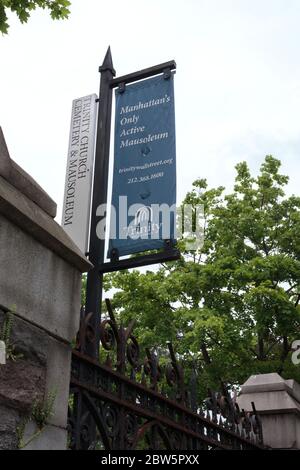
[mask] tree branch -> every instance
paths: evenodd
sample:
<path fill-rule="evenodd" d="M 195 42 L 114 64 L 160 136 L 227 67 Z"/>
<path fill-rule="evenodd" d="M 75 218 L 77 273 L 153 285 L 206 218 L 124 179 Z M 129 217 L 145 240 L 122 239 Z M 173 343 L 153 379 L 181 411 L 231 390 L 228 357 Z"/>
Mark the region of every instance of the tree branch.
<path fill-rule="evenodd" d="M 292 286 L 284 292 L 288 293 L 287 294 L 291 292 L 294 288 L 298 286 L 298 283 L 293 285 Z"/>
<path fill-rule="evenodd" d="M 207 350 L 205 343 L 203 343 L 205 342 L 201 343 L 200 348 L 203 356 L 204 362 L 208 365 L 212 364 L 210 363 L 212 362 Z"/>

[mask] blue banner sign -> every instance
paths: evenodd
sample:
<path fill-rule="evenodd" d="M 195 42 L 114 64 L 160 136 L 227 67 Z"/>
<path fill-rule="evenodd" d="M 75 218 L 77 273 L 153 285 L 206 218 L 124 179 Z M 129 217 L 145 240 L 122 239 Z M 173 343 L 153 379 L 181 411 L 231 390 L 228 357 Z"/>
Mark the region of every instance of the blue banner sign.
<path fill-rule="evenodd" d="M 175 131 L 174 92 L 173 73 L 168 78 L 162 75 L 135 83 L 126 85 L 125 89 L 116 90 L 115 132 L 114 149 L 114 162 L 109 257 L 113 256 L 114 252 L 121 256 L 144 251 L 163 248 L 165 239 L 174 240 L 176 203 L 176 164 Z"/>

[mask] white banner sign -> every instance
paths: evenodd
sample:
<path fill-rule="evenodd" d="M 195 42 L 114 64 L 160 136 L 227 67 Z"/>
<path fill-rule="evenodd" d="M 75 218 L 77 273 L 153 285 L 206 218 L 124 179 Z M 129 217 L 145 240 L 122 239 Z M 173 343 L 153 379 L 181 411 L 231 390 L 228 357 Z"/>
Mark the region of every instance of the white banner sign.
<path fill-rule="evenodd" d="M 88 249 L 88 244 L 90 216 L 91 193 L 94 161 L 96 122 L 97 111 L 96 94 L 93 94 L 73 100 L 68 154 L 62 220 L 62 225 L 65 230 L 81 250 L 84 254 Z"/>

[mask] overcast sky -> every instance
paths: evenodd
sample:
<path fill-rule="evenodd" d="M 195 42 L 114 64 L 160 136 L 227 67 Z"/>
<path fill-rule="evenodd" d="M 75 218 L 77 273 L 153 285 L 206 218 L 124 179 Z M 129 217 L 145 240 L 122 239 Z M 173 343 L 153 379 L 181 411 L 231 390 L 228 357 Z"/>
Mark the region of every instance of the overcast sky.
<path fill-rule="evenodd" d="M 290 176 L 289 192 L 298 193 L 300 141 L 300 68 L 299 55 L 300 33 L 300 0 L 294 0 L 116 0 L 112 2 L 99 0 L 72 0 L 70 20 L 53 22 L 45 11 L 34 11 L 28 25 L 23 25 L 11 14 L 9 35 L 0 37 L 0 124 L 3 128 L 12 158 L 33 176 L 58 204 L 58 222 L 61 217 L 72 99 L 99 91 L 98 67 L 102 61 L 108 45 L 111 45 L 114 65 L 118 76 L 173 59 L 177 62 L 175 90 L 178 176 L 178 200 L 182 199 L 196 177 L 207 178 L 211 185 L 233 186 L 234 166 L 238 161 L 247 160 L 253 171 L 257 171 L 265 155 L 272 154 L 282 160 L 284 172 Z"/>

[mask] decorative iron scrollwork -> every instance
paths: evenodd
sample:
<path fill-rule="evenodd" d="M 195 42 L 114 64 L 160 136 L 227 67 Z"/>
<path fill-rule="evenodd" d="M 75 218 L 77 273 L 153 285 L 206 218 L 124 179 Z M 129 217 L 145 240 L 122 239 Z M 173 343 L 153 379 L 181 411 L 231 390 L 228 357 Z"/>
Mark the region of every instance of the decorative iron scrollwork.
<path fill-rule="evenodd" d="M 177 359 L 172 344 L 168 343 L 170 363 L 163 367 L 159 364 L 159 357 L 153 350 L 147 349 L 144 361 L 140 360 L 140 350 L 138 342 L 133 333 L 134 321 L 126 328 L 122 325 L 118 325 L 109 300 L 105 300 L 109 317 L 101 322 L 98 336 L 107 356 L 101 355 L 103 363 L 87 355 L 87 348 L 97 337 L 94 327 L 93 314 L 82 316 L 80 330 L 77 336 L 76 348 L 73 352 L 71 376 L 71 392 L 75 397 L 69 411 L 69 446 L 73 449 L 93 449 L 122 450 L 139 448 L 181 450 L 222 449 L 263 449 L 263 439 L 261 423 L 253 403 L 251 413 L 240 410 L 236 402 L 236 397 L 230 393 L 225 384 L 221 382 L 221 392 L 208 391 L 208 397 L 202 405 L 197 402 L 197 380 L 196 371 L 192 372 L 188 387 L 185 382 L 184 371 Z"/>
<path fill-rule="evenodd" d="M 95 342 L 96 338 L 96 334 L 95 329 L 91 321 L 95 313 L 91 312 L 86 315 L 83 307 L 80 314 L 80 328 L 78 334 L 77 332 L 75 350 L 85 353 L 87 345 Z"/>
<path fill-rule="evenodd" d="M 101 323 L 100 328 L 100 340 L 105 350 L 110 351 L 114 348 L 116 343 L 118 334 L 115 328 L 115 327 L 114 323 L 110 320 L 105 320 Z"/>
<path fill-rule="evenodd" d="M 113 406 L 109 403 L 107 403 L 103 406 L 102 411 L 102 416 L 104 425 L 106 428 L 108 436 L 112 438 L 115 438 L 118 434 L 120 430 L 119 411 L 118 407 Z"/>
<path fill-rule="evenodd" d="M 155 353 L 150 351 L 147 347 L 146 352 L 146 358 L 144 362 L 144 369 L 145 375 L 147 375 L 150 379 L 150 385 L 153 390 L 157 390 L 158 386 L 158 382 L 161 380 L 162 376 L 162 370 L 159 364 L 158 359 Z"/>
<path fill-rule="evenodd" d="M 127 359 L 133 368 L 138 368 L 139 364 L 139 359 L 140 351 L 138 343 L 136 339 L 133 335 L 130 335 L 128 340 L 129 342 L 127 345 L 127 350 L 126 348 L 127 354 Z"/>

